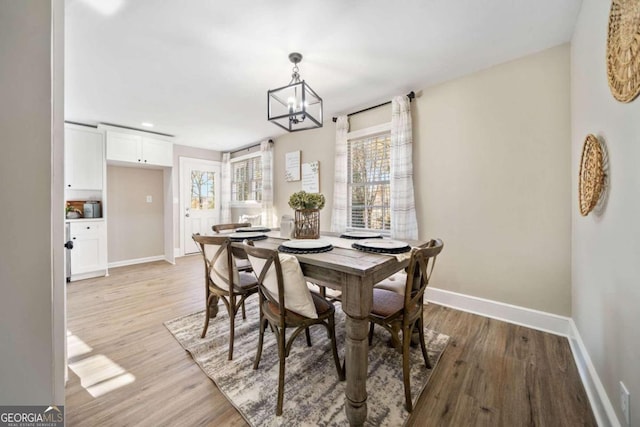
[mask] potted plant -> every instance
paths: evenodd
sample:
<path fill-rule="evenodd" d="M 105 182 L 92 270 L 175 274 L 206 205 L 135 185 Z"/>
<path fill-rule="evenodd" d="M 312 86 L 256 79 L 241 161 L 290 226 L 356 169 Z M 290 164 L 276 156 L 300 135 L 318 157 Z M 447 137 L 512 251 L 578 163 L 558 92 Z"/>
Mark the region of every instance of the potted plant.
<path fill-rule="evenodd" d="M 291 195 L 289 201 L 289 206 L 295 210 L 295 216 L 294 237 L 300 239 L 317 239 L 320 235 L 320 210 L 325 206 L 325 198 L 323 194 L 319 193 L 308 193 L 304 191 L 299 191 Z"/>

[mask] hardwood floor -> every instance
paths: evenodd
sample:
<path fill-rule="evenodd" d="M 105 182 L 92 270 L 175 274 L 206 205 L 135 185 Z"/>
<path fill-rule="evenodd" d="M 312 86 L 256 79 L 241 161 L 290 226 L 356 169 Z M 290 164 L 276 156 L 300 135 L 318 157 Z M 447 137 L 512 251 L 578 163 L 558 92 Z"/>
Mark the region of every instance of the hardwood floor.
<path fill-rule="evenodd" d="M 112 269 L 109 277 L 70 283 L 67 288 L 67 302 L 70 364 L 65 404 L 67 426 L 115 425 L 120 426 L 245 426 L 246 422 L 193 361 L 163 325 L 164 321 L 203 309 L 204 288 L 202 259 L 197 256 L 178 258 L 176 266 L 161 262 Z M 425 310 L 428 327 L 450 335 L 451 341 L 407 425 L 413 426 L 596 426 L 595 421 L 565 338 L 431 304 Z M 92 375 L 82 374 L 82 381 L 77 374 L 86 365 Z"/>

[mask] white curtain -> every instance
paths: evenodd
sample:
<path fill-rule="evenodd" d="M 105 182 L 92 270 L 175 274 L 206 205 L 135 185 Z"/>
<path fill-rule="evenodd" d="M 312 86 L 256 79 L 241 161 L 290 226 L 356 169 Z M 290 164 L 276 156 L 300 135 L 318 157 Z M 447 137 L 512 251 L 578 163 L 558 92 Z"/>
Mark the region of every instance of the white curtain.
<path fill-rule="evenodd" d="M 269 227 L 274 226 L 273 213 L 273 170 L 272 166 L 273 160 L 273 153 L 272 144 L 268 139 L 260 143 L 262 171 L 262 225 Z"/>
<path fill-rule="evenodd" d="M 410 104 L 409 98 L 405 96 L 393 97 L 392 104 L 391 137 L 390 168 L 390 187 L 391 197 L 390 201 L 391 217 L 391 237 L 399 239 L 418 239 L 418 232 L 413 184 L 412 143 L 412 126 Z"/>
<path fill-rule="evenodd" d="M 331 231 L 336 232 L 345 232 L 347 225 L 347 186 L 348 182 L 347 177 L 348 168 L 347 143 L 347 134 L 349 130 L 348 116 L 341 116 L 337 118 L 336 125 L 335 165 L 334 180 L 333 207 L 332 214 Z"/>
<path fill-rule="evenodd" d="M 231 202 L 231 174 L 230 153 L 223 153 L 222 159 L 221 176 L 221 191 L 220 200 L 221 216 L 220 223 L 224 224 L 227 223 L 231 223 L 231 210 L 230 206 Z"/>

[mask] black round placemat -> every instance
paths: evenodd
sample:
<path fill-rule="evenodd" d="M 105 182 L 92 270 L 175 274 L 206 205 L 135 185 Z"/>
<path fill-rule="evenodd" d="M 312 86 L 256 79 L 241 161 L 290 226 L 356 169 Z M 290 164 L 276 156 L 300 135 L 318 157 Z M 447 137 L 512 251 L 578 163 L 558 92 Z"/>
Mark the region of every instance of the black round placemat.
<path fill-rule="evenodd" d="M 378 238 L 382 239 L 383 237 L 382 235 L 372 236 L 363 236 L 357 237 L 359 236 L 353 236 L 345 234 L 341 234 L 340 237 L 341 238 L 353 240 L 375 239 L 379 239 Z"/>
<path fill-rule="evenodd" d="M 261 236 L 245 237 L 230 237 L 231 242 L 241 242 L 245 240 L 254 241 L 263 240 L 268 238 L 268 236 L 266 235 L 259 235 Z"/>
<path fill-rule="evenodd" d="M 374 248 L 366 246 L 359 245 L 358 243 L 353 243 L 352 248 L 362 251 L 375 253 L 390 254 L 396 254 L 405 253 L 411 251 L 411 248 L 408 244 L 406 247 L 398 248 Z"/>
<path fill-rule="evenodd" d="M 291 248 L 281 245 L 277 248 L 279 252 L 294 254 L 310 254 L 327 252 L 332 250 L 334 246 L 330 245 L 325 247 L 319 248 L 302 249 L 298 248 Z"/>

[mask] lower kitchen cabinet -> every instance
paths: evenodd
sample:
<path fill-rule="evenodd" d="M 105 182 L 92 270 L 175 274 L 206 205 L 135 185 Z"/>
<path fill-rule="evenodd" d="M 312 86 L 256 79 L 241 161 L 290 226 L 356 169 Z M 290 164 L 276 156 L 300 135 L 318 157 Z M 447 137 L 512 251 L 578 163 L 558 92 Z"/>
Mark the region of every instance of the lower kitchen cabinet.
<path fill-rule="evenodd" d="M 75 222 L 70 222 L 70 239 L 73 243 L 73 249 L 69 251 L 71 275 L 71 281 L 100 276 L 104 276 L 107 272 L 107 258 L 106 227 L 104 219 L 92 221 L 90 220 L 82 220 Z"/>

